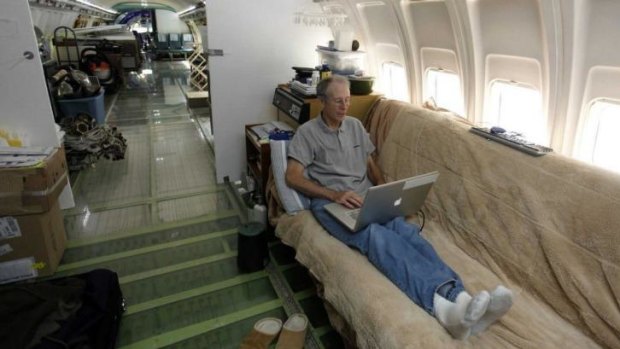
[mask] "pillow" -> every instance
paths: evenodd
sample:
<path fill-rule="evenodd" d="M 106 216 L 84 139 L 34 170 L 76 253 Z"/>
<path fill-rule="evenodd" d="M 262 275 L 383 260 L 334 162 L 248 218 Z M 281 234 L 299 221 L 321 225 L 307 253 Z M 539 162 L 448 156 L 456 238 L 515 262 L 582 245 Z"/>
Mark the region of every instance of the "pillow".
<path fill-rule="evenodd" d="M 287 150 L 290 140 L 270 140 L 271 165 L 277 191 L 281 202 L 287 214 L 292 215 L 299 211 L 308 209 L 310 205 L 310 199 L 302 194 L 291 188 L 286 184 L 285 177 L 287 166 Z"/>

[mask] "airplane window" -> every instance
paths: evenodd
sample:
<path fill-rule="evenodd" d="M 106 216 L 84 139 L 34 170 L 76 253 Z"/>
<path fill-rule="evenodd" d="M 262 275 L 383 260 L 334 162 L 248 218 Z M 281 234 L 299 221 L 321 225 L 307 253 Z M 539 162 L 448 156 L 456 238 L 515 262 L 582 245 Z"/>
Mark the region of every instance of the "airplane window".
<path fill-rule="evenodd" d="M 461 116 L 464 116 L 464 108 L 463 99 L 461 91 L 460 77 L 456 73 L 437 68 L 427 69 L 424 91 L 424 101 L 433 98 L 437 106 L 443 108 L 447 109 Z"/>
<path fill-rule="evenodd" d="M 525 138 L 538 144 L 548 145 L 548 140 L 546 134 L 546 121 L 543 117 L 542 108 L 542 97 L 540 91 L 528 85 L 512 81 L 494 80 L 490 85 L 490 92 L 489 107 L 484 116 L 484 124 L 492 126 L 500 126 L 508 130 L 522 133 Z"/>
<path fill-rule="evenodd" d="M 400 64 L 393 62 L 384 62 L 382 65 L 382 73 L 381 77 L 382 81 L 382 90 L 387 98 L 409 102 L 409 98 L 406 74 L 404 67 Z"/>
<path fill-rule="evenodd" d="M 617 154 L 617 150 L 620 146 L 620 139 L 617 135 L 620 130 L 620 101 L 604 100 L 598 100 L 592 103 L 584 125 L 582 136 L 583 140 L 580 144 L 578 157 L 582 160 L 593 164 L 616 172 L 620 172 L 620 158 Z"/>

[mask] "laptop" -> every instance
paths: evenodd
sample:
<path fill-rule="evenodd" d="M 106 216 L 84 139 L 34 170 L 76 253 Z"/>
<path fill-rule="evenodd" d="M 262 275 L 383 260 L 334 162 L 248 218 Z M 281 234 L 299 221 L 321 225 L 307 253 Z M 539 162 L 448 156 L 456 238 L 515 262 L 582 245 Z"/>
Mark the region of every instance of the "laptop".
<path fill-rule="evenodd" d="M 420 209 L 424 203 L 433 183 L 437 180 L 439 173 L 435 171 L 429 173 L 376 186 L 369 188 L 365 196 L 362 207 L 354 209 L 350 209 L 338 203 L 331 203 L 325 206 L 325 209 L 335 218 L 353 232 L 358 231 L 372 223 L 376 223 L 383 224 L 399 216 L 404 216 L 416 214 Z"/>

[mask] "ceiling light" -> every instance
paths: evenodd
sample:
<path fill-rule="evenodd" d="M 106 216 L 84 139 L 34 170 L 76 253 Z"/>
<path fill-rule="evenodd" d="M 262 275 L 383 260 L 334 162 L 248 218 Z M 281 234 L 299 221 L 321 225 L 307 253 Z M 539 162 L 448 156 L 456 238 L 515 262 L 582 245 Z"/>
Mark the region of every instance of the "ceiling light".
<path fill-rule="evenodd" d="M 118 12 L 114 10 L 101 7 L 101 6 L 96 5 L 84 0 L 74 0 L 77 2 L 93 7 L 108 13 L 117 14 Z"/>
<path fill-rule="evenodd" d="M 191 7 L 186 9 L 182 11 L 177 13 L 178 16 L 180 16 L 197 8 L 195 7 L 197 6 L 193 6 Z"/>

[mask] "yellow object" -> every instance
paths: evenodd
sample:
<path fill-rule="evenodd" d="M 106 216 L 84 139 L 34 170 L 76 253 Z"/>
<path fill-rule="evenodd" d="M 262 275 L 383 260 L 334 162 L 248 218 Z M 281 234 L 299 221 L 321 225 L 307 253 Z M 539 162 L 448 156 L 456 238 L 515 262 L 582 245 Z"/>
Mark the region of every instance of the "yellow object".
<path fill-rule="evenodd" d="M 32 265 L 33 269 L 40 270 L 45 268 L 46 267 L 46 263 L 42 262 L 37 262 Z"/>
<path fill-rule="evenodd" d="M 17 138 L 9 138 L 7 141 L 9 145 L 9 146 L 14 147 L 20 147 L 22 146 L 22 142 L 21 139 Z"/>
<path fill-rule="evenodd" d="M 19 147 L 23 146 L 23 143 L 19 136 L 16 132 L 10 133 L 6 130 L 4 129 L 0 129 L 0 138 L 4 139 L 10 147 Z"/>

